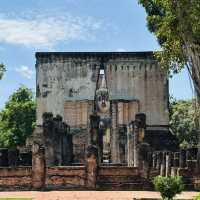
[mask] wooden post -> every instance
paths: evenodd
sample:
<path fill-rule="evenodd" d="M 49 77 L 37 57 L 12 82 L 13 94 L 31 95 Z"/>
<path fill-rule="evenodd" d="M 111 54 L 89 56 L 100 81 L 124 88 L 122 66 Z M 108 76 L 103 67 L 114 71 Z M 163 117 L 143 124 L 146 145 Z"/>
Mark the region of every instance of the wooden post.
<path fill-rule="evenodd" d="M 39 144 L 35 143 L 34 143 L 32 147 L 32 188 L 36 190 L 41 190 L 45 188 L 46 171 L 45 156 L 45 150 L 43 146 L 42 148 Z"/>

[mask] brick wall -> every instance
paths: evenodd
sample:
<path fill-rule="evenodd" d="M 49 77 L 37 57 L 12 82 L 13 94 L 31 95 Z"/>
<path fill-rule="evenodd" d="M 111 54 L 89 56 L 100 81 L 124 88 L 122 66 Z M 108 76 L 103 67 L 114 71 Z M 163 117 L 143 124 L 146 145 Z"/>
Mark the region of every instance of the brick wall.
<path fill-rule="evenodd" d="M 85 180 L 86 174 L 85 175 L 86 169 L 85 171 L 85 166 L 66 166 L 64 167 L 48 167 L 47 169 L 46 184 L 47 188 L 53 189 L 72 188 L 83 188 L 85 184 Z"/>
<path fill-rule="evenodd" d="M 31 189 L 32 175 L 32 171 L 31 167 L 13 167 L 15 168 L 6 167 L 2 168 L 1 166 L 0 171 L 0 190 L 16 190 L 14 189 L 21 190 L 26 190 Z"/>

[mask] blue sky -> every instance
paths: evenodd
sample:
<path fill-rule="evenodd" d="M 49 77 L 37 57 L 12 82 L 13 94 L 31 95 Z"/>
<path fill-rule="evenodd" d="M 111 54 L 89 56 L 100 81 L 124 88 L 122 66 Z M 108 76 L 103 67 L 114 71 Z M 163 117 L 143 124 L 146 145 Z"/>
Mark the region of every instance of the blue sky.
<path fill-rule="evenodd" d="M 4 78 L 0 82 L 0 107 L 1 109 L 11 93 L 21 85 L 24 85 L 35 90 L 35 52 L 38 51 L 141 51 L 158 50 L 159 47 L 154 36 L 150 34 L 146 27 L 145 12 L 143 8 L 137 4 L 137 0 L 55 0 L 15 0 L 11 1 L 0 1 L 0 61 L 6 65 L 7 71 Z M 187 73 L 185 70 L 180 74 L 175 76 L 170 81 L 170 93 L 178 99 L 187 99 L 192 97 L 191 89 Z"/>

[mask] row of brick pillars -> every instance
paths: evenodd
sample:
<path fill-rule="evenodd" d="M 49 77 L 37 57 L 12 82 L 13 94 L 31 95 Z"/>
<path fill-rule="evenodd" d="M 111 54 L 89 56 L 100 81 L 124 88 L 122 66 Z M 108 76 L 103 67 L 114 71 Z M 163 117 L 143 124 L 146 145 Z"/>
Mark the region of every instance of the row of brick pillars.
<path fill-rule="evenodd" d="M 33 152 L 32 161 L 32 188 L 35 190 L 45 190 L 46 186 L 46 171 L 47 169 L 45 159 L 45 149 L 39 145 L 35 143 L 32 147 L 32 154 Z M 86 157 L 86 161 L 85 165 L 86 167 L 85 180 L 85 186 L 90 189 L 95 189 L 96 187 L 97 177 L 98 157 L 98 149 L 93 145 L 89 145 L 87 151 Z"/>

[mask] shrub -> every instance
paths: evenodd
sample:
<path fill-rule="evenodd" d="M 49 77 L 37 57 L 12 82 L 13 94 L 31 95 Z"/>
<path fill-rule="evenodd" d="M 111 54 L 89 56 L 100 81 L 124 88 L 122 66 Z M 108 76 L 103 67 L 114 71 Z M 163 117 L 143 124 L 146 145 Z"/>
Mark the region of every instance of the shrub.
<path fill-rule="evenodd" d="M 193 199 L 196 200 L 200 200 L 200 193 Z"/>
<path fill-rule="evenodd" d="M 180 193 L 182 192 L 184 188 L 182 180 L 182 177 L 178 176 L 170 177 L 166 177 L 158 176 L 154 178 L 153 183 L 155 187 L 155 190 L 160 192 L 161 195 L 163 200 L 172 200 L 175 195 Z"/>

